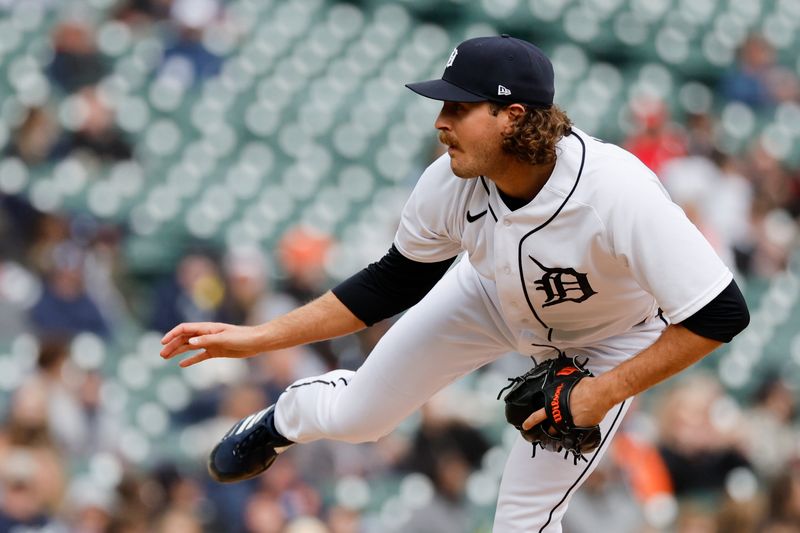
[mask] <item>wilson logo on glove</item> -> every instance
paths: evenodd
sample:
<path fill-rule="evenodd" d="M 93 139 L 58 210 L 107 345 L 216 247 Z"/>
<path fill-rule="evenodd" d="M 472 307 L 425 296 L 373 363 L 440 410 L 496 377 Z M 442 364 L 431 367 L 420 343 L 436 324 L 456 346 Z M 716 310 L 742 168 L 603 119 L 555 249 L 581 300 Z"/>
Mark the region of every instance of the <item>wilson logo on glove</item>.
<path fill-rule="evenodd" d="M 555 390 L 553 394 L 553 398 L 550 404 L 552 408 L 552 417 L 555 422 L 562 422 L 562 417 L 560 408 L 559 403 L 562 389 L 564 388 L 564 383 L 561 383 Z M 556 374 L 561 375 L 563 371 Z"/>
<path fill-rule="evenodd" d="M 588 461 L 584 455 L 597 449 L 603 441 L 599 425 L 581 427 L 575 426 L 570 409 L 570 394 L 575 385 L 583 378 L 594 375 L 584 367 L 587 361 L 580 362 L 559 352 L 559 356 L 539 363 L 532 369 L 521 376 L 509 378 L 510 384 L 500 391 L 498 400 L 505 390 L 510 389 L 504 398 L 506 419 L 520 431 L 524 439 L 533 444 L 533 457 L 537 448 L 558 452 L 564 451 L 567 459 L 571 453 L 576 464 L 579 459 Z M 544 407 L 547 419 L 528 430 L 523 430 L 522 425 L 529 416 Z"/>

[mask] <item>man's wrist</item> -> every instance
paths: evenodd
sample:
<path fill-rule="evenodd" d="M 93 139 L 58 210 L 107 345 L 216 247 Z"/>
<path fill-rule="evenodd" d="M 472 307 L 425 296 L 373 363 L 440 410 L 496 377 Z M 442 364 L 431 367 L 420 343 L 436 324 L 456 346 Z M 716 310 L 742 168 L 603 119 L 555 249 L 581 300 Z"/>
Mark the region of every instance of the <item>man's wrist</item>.
<path fill-rule="evenodd" d="M 270 351 L 275 349 L 273 345 L 275 340 L 271 338 L 270 331 L 269 322 L 267 322 L 253 327 L 255 334 L 255 338 L 259 351 Z"/>
<path fill-rule="evenodd" d="M 623 388 L 617 386 L 617 381 L 611 371 L 593 379 L 593 395 L 596 401 L 601 404 L 608 410 L 627 399 L 630 395 L 625 394 Z"/>

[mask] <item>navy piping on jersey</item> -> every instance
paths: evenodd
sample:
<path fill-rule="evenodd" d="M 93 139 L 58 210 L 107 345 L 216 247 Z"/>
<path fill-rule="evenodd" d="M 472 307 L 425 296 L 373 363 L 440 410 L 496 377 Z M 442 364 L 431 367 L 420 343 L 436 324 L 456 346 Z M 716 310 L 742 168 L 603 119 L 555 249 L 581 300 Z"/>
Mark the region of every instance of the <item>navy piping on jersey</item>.
<path fill-rule="evenodd" d="M 558 216 L 576 189 L 581 177 L 585 162 L 586 146 L 580 136 L 573 131 L 569 134 L 574 136 L 578 139 L 582 146 L 582 153 L 580 166 L 572 188 L 567 196 L 558 208 L 549 219 L 523 236 L 519 241 L 518 254 L 518 263 L 520 279 L 523 292 L 527 303 L 534 316 L 543 327 L 549 330 L 547 335 L 548 341 L 552 341 L 552 335 L 553 329 L 546 324 L 537 313 L 528 292 L 523 273 L 522 256 L 522 246 L 524 241 L 531 235 L 545 227 Z"/>
<path fill-rule="evenodd" d="M 342 381 L 346 387 L 348 383 L 344 377 L 340 377 L 335 381 L 315 380 L 307 382 L 292 385 L 287 388 L 292 389 L 310 385 L 317 384 L 322 384 L 331 386 L 335 388 L 336 386 L 336 381 Z"/>
<path fill-rule="evenodd" d="M 567 498 L 581 480 L 586 474 L 606 444 L 611 433 L 619 420 L 625 404 L 629 400 L 625 400 L 620 405 L 613 421 L 608 430 L 603 438 L 599 447 L 587 464 L 584 469 L 572 485 L 567 489 L 562 498 L 550 511 L 547 520 L 544 525 L 540 528 L 538 533 L 543 533 L 544 529 L 552 522 L 553 515 L 557 508 L 561 506 L 565 502 Z"/>
<path fill-rule="evenodd" d="M 664 316 L 663 311 L 659 306 L 658 311 L 656 316 L 663 322 L 665 326 L 669 326 L 670 325 L 669 323 Z"/>
<path fill-rule="evenodd" d="M 480 180 L 488 196 L 491 196 L 490 190 L 488 186 L 485 181 L 485 177 L 484 176 L 480 176 Z M 489 201 L 487 201 L 487 206 L 490 213 L 496 222 L 499 220 L 493 210 Z"/>

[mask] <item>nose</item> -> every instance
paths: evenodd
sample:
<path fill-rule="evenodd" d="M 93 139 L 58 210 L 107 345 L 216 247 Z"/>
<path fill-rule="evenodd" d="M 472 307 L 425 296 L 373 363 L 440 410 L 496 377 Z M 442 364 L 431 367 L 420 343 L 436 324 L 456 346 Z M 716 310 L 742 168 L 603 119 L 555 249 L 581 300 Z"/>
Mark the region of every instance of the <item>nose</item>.
<path fill-rule="evenodd" d="M 444 131 L 449 131 L 451 128 L 451 121 L 447 115 L 445 107 L 443 106 L 435 121 L 434 125 L 437 130 Z"/>

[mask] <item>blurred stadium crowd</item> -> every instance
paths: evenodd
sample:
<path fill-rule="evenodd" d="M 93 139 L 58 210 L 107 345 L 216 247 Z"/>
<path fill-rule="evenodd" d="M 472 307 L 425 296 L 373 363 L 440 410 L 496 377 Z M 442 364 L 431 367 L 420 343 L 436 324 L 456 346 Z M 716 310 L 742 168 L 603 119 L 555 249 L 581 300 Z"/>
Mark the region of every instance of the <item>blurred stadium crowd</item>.
<path fill-rule="evenodd" d="M 213 361 L 182 371 L 158 358 L 160 334 L 181 321 L 211 320 L 257 324 L 309 300 L 389 247 L 396 215 L 415 175 L 437 152 L 432 125 L 436 106 L 405 103 L 401 82 L 438 74 L 452 45 L 466 35 L 507 31 L 537 43 L 554 56 L 560 101 L 579 127 L 629 149 L 649 165 L 734 271 L 751 305 L 752 327 L 731 345 L 636 403 L 606 460 L 572 501 L 564 532 L 800 532 L 800 443 L 797 388 L 800 378 L 800 284 L 797 279 L 800 165 L 799 3 L 642 0 L 423 1 L 338 3 L 320 0 L 0 0 L 0 532 L 320 533 L 489 531 L 505 451 L 514 435 L 494 397 L 506 379 L 529 366 L 517 353 L 450 387 L 394 433 L 377 443 L 354 446 L 326 441 L 291 449 L 264 477 L 230 486 L 212 484 L 205 473 L 204 456 L 234 421 L 272 402 L 293 380 L 335 367 L 356 368 L 390 324 L 383 322 L 355 336 L 242 361 Z M 676 33 L 681 17 L 713 32 Z"/>

